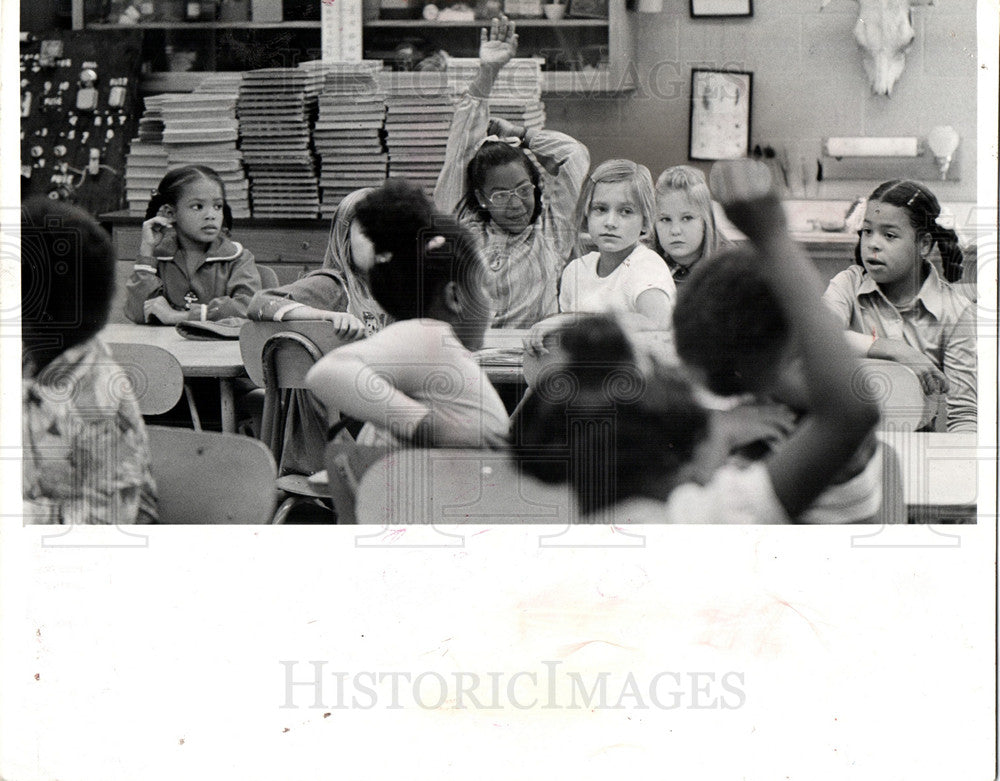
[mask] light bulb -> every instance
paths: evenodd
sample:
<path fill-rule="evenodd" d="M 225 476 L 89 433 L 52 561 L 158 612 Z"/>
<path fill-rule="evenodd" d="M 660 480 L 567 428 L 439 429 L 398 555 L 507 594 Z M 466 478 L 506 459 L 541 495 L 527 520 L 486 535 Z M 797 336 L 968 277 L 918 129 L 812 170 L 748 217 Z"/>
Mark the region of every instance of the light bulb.
<path fill-rule="evenodd" d="M 957 148 L 960 137 L 952 126 L 937 126 L 930 131 L 927 140 L 929 146 L 935 157 L 938 164 L 942 180 L 946 179 L 947 173 L 951 163 L 953 155 Z"/>

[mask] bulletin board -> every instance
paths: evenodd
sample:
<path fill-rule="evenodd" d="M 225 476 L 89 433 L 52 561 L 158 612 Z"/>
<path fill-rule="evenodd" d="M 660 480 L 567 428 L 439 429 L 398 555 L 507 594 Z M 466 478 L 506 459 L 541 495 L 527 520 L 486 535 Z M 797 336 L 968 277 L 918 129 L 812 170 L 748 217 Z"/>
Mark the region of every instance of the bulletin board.
<path fill-rule="evenodd" d="M 21 196 L 44 195 L 76 204 L 96 215 L 123 207 L 125 156 L 136 130 L 141 56 L 141 30 L 104 30 L 100 31 L 53 31 L 43 39 L 20 43 L 21 166 Z M 81 82 L 81 72 L 92 71 Z"/>

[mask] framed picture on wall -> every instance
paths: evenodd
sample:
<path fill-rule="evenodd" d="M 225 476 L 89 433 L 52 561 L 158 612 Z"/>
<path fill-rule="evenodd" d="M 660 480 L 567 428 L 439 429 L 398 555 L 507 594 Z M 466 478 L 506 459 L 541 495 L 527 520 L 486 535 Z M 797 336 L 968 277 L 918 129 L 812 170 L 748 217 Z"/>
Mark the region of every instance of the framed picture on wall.
<path fill-rule="evenodd" d="M 703 161 L 740 158 L 748 155 L 750 149 L 752 81 L 752 72 L 692 69 L 689 139 L 689 159 Z"/>
<path fill-rule="evenodd" d="M 749 17 L 753 15 L 752 0 L 690 0 L 690 15 L 694 18 L 707 17 L 711 18 L 724 17 Z"/>

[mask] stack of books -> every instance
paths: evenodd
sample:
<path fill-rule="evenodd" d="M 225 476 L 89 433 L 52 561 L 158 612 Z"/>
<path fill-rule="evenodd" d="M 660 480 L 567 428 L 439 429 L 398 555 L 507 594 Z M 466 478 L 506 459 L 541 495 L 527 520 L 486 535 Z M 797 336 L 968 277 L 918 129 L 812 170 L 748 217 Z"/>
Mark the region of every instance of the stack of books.
<path fill-rule="evenodd" d="M 163 122 L 161 110 L 162 94 L 144 98 L 144 112 L 139 121 L 137 137 L 132 139 L 126 159 L 125 184 L 129 214 L 144 216 L 152 193 L 168 170 L 168 156 L 163 144 Z"/>
<path fill-rule="evenodd" d="M 490 115 L 529 129 L 545 127 L 545 108 L 541 98 L 542 90 L 542 67 L 545 58 L 515 58 L 500 71 L 495 82 L 489 99 Z M 478 72 L 478 58 L 448 58 L 447 69 L 449 83 L 456 89 L 463 91 Z"/>
<path fill-rule="evenodd" d="M 322 217 L 331 216 L 343 197 L 353 190 L 380 185 L 387 176 L 388 158 L 384 144 L 386 107 L 384 94 L 375 77 L 382 67 L 381 61 L 357 62 L 325 62 L 324 88 L 318 99 L 318 115 L 313 134 L 315 150 L 321 161 L 320 187 L 322 192 L 320 208 Z"/>
<path fill-rule="evenodd" d="M 406 178 L 422 186 L 431 197 L 438 176 L 443 166 L 447 139 L 458 93 L 442 72 L 418 72 L 411 73 L 383 72 L 378 77 L 386 92 L 386 144 L 388 151 L 390 176 Z"/>
<path fill-rule="evenodd" d="M 225 188 L 226 199 L 235 218 L 246 218 L 250 216 L 248 185 L 240 153 L 237 149 L 238 121 L 235 114 L 237 94 L 231 93 L 196 91 L 189 94 L 173 94 L 163 96 L 162 109 L 164 124 L 163 142 L 169 158 L 169 169 L 198 164 L 214 169 L 222 178 Z"/>
<path fill-rule="evenodd" d="M 255 217 L 289 218 L 315 218 L 319 210 L 319 193 L 311 142 L 311 126 L 315 111 L 318 78 L 315 73 L 303 68 L 271 68 L 244 72 L 237 104 L 241 147 L 250 179 L 253 213 Z"/>

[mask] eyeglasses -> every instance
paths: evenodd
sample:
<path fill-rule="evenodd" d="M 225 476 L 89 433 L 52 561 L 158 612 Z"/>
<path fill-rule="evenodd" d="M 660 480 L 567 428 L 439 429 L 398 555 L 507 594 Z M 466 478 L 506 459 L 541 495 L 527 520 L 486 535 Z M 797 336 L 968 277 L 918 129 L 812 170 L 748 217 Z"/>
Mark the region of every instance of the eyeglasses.
<path fill-rule="evenodd" d="M 525 183 L 511 190 L 499 190 L 492 193 L 487 199 L 489 204 L 496 207 L 505 207 L 511 204 L 515 199 L 525 201 L 534 196 L 535 189 L 535 185 L 531 183 Z"/>

